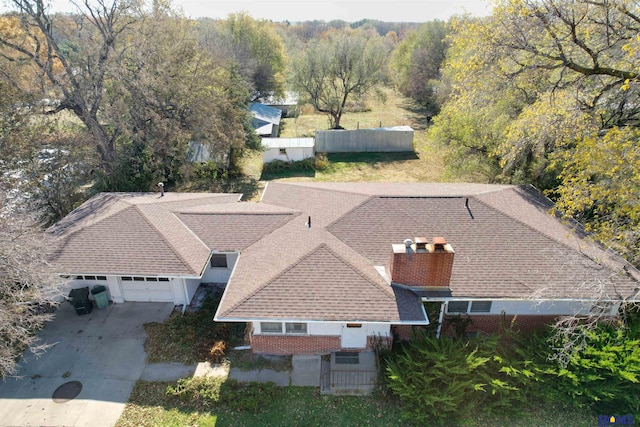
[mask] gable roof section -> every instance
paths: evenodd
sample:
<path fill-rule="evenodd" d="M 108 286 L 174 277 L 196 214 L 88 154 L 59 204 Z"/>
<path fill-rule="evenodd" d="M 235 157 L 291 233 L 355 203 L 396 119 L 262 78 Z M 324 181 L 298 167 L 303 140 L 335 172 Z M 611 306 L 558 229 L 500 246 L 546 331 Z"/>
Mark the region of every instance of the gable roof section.
<path fill-rule="evenodd" d="M 377 283 L 370 280 L 347 261 L 333 251 L 325 244 L 321 244 L 303 256 L 279 275 L 230 310 L 226 317 L 253 318 L 267 306 L 270 318 L 295 320 L 352 321 L 397 321 L 404 320 L 395 297 Z M 416 317 L 405 320 L 425 321 L 425 317 L 418 307 L 419 303 L 418 298 L 413 298 L 414 303 L 407 312 Z M 403 304 L 410 304 L 409 300 L 402 299 Z"/>
<path fill-rule="evenodd" d="M 162 197 L 154 193 L 102 193 L 87 201 L 48 231 L 57 238 L 50 256 L 51 261 L 58 265 L 61 273 L 74 274 L 88 273 L 96 274 L 185 276 L 189 277 L 200 276 L 210 254 L 210 249 L 190 230 L 182 223 L 173 212 L 179 208 L 187 208 L 204 204 L 235 203 L 241 195 L 202 193 L 167 193 Z"/>

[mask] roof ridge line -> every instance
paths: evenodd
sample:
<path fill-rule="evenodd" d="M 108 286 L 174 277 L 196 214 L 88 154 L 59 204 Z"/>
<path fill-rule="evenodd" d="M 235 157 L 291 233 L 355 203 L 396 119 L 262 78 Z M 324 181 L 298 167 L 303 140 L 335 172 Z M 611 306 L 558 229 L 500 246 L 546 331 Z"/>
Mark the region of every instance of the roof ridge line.
<path fill-rule="evenodd" d="M 327 243 L 322 243 L 308 251 L 297 259 L 289 266 L 285 269 L 281 271 L 268 280 L 262 285 L 257 288 L 251 294 L 251 295 L 241 300 L 229 308 L 226 312 L 230 312 L 234 310 L 249 299 L 253 295 L 265 288 L 278 278 L 286 273 L 299 264 L 302 260 L 307 258 L 311 254 L 324 245 L 325 247 Z"/>
<path fill-rule="evenodd" d="M 176 248 L 164 235 L 149 219 L 146 214 L 142 209 L 138 209 L 140 205 L 133 205 L 136 209 L 141 215 L 144 220 L 156 233 L 172 250 L 177 256 L 183 264 L 188 270 L 193 270 L 190 265 L 180 251 L 179 252 Z M 193 232 L 181 221 L 176 217 L 176 218 L 189 232 L 193 234 Z M 198 239 L 209 252 L 211 251 L 208 246 Z M 168 211 L 169 215 L 173 215 L 173 211 Z M 167 211 L 164 208 L 163 211 Z M 195 273 L 198 274 L 198 272 Z"/>
<path fill-rule="evenodd" d="M 307 184 L 315 184 L 312 182 L 277 182 L 271 181 L 270 183 L 278 185 L 293 186 L 300 187 L 308 189 L 334 193 L 351 194 L 359 195 L 369 197 L 375 197 L 375 194 L 371 194 L 354 191 L 350 191 L 339 189 L 330 189 L 318 187 L 311 185 L 304 185 Z M 331 181 L 326 183 L 331 184 Z M 265 190 L 266 193 L 266 187 Z"/>
<path fill-rule="evenodd" d="M 611 258 L 612 255 L 607 253 L 608 249 L 602 245 L 599 241 L 595 240 L 593 235 L 585 230 L 584 231 L 587 235 L 598 248 L 604 252 L 604 257 L 600 262 L 590 256 L 583 250 L 579 246 L 578 250 L 574 247 L 564 241 L 549 236 L 546 232 L 539 230 L 517 218 L 502 211 L 482 200 L 472 196 L 474 200 L 482 204 L 486 207 L 516 222 L 534 232 L 542 236 L 548 240 L 556 243 L 574 252 L 578 253 L 584 257 L 597 264 L 603 264 L 615 270 L 616 266 L 610 264 L 610 262 L 603 263 L 603 261 L 608 261 L 607 258 Z M 575 236 L 575 230 L 565 224 L 564 222 L 560 221 L 560 225 L 564 227 L 569 231 L 571 235 Z M 582 227 L 582 224 L 572 218 L 571 219 L 578 227 Z M 621 258 L 621 262 L 630 266 L 632 266 L 629 262 Z M 578 238 L 579 242 L 583 242 L 583 239 Z M 515 186 L 509 190 L 516 188 L 520 186 Z M 554 218 L 558 219 L 555 215 Z M 613 255 L 618 255 L 614 253 Z"/>
<path fill-rule="evenodd" d="M 361 273 L 360 269 L 355 268 L 355 266 L 349 261 L 345 259 L 341 255 L 337 253 L 329 246 L 325 243 L 323 243 L 327 248 L 329 252 L 341 261 L 346 264 L 355 272 L 365 280 L 373 285 L 385 293 L 387 293 L 386 289 L 373 281 Z M 360 258 L 367 259 L 361 255 L 354 251 Z M 353 250 L 348 245 L 349 250 Z M 344 244 L 339 238 L 338 240 Z"/>
<path fill-rule="evenodd" d="M 373 195 L 369 195 L 366 199 L 349 210 L 341 215 L 333 221 L 325 226 L 324 229 L 327 232 L 333 235 L 333 233 L 328 229 L 331 227 L 335 224 L 341 220 L 346 216 L 350 214 L 354 211 L 370 201 L 375 198 L 379 197 L 380 196 Z"/>

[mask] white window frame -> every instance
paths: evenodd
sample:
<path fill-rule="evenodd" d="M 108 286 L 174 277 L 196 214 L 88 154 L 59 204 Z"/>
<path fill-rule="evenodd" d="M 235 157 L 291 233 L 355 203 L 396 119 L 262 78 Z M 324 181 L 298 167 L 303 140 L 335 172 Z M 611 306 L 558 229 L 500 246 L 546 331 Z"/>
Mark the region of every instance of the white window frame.
<path fill-rule="evenodd" d="M 470 313 L 474 314 L 485 313 L 491 313 L 492 301 L 481 300 L 479 301 L 471 301 L 470 309 Z M 475 305 L 475 310 L 474 308 Z"/>
<path fill-rule="evenodd" d="M 283 332 L 283 323 L 281 322 L 260 322 L 260 328 L 261 334 L 282 334 Z M 276 332 L 274 327 L 274 330 L 267 330 L 265 331 L 264 325 L 277 325 L 275 324 L 279 325 L 279 331 Z"/>
<path fill-rule="evenodd" d="M 297 322 L 289 322 L 285 323 L 285 334 L 296 335 L 306 335 L 308 330 L 307 323 Z"/>
<path fill-rule="evenodd" d="M 468 313 L 470 301 L 468 300 L 464 300 L 466 301 L 448 301 L 447 304 L 447 308 L 446 310 L 447 314 L 464 314 Z M 455 304 L 459 304 L 466 303 L 466 308 L 463 310 L 452 310 L 452 303 Z"/>

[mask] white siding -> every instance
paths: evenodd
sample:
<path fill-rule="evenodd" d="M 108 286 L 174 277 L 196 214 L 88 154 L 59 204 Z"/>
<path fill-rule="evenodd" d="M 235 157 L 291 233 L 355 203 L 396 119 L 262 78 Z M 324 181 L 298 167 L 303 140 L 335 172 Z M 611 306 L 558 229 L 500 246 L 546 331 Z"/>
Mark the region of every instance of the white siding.
<path fill-rule="evenodd" d="M 507 315 L 561 315 L 588 314 L 589 310 L 592 305 L 592 302 L 576 301 L 542 301 L 538 302 L 529 300 L 509 301 L 493 300 L 490 314 L 500 315 L 503 311 Z"/>
<path fill-rule="evenodd" d="M 198 288 L 201 282 L 199 279 L 185 279 L 186 286 L 187 292 L 188 303 L 190 303 L 194 296 L 196 291 Z"/>
<path fill-rule="evenodd" d="M 504 313 L 506 315 L 587 315 L 593 305 L 593 301 L 551 300 L 540 301 L 532 300 L 492 300 L 490 312 L 486 313 L 482 312 L 473 313 L 468 311 L 467 313 L 471 315 L 500 315 Z M 614 304 L 610 313 L 612 315 L 616 315 L 619 304 Z M 470 299 L 466 301 L 481 301 L 479 300 Z"/>
<path fill-rule="evenodd" d="M 341 336 L 343 328 L 347 323 L 319 322 L 307 322 L 307 335 L 330 336 Z M 390 324 L 382 323 L 364 323 L 361 329 L 368 336 L 375 335 L 386 336 L 390 336 Z M 261 334 L 260 321 L 253 321 L 253 330 L 255 334 Z"/>
<path fill-rule="evenodd" d="M 275 160 L 279 160 L 287 162 L 296 161 L 300 161 L 314 156 L 314 148 L 307 148 L 291 147 L 289 148 L 285 148 L 287 154 L 281 154 L 279 148 L 272 148 L 266 151 L 263 151 L 262 155 L 263 163 L 267 163 L 271 162 Z"/>
<path fill-rule="evenodd" d="M 202 283 L 227 283 L 230 277 L 238 257 L 238 253 L 227 253 L 227 268 L 212 268 L 209 262 L 201 280 Z"/>

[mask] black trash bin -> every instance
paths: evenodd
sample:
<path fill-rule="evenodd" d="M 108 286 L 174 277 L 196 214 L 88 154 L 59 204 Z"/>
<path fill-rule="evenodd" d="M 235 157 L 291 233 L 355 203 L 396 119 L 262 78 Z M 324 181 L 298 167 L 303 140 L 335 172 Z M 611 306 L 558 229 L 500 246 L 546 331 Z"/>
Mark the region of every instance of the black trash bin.
<path fill-rule="evenodd" d="M 78 315 L 89 314 L 92 310 L 92 303 L 89 298 L 89 287 L 85 287 L 71 290 L 69 294 L 70 302 L 74 307 Z"/>

